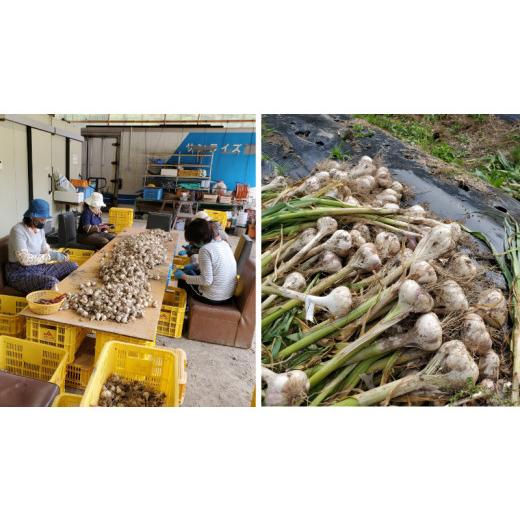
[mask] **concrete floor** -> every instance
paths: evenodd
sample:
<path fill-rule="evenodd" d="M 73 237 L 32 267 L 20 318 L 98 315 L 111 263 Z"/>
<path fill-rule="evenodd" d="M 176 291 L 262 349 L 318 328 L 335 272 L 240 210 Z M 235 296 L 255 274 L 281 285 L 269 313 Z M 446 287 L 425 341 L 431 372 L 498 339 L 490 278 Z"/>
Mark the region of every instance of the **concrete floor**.
<path fill-rule="evenodd" d="M 182 406 L 249 406 L 255 381 L 255 344 L 254 339 L 251 348 L 243 349 L 189 340 L 185 338 L 176 339 L 163 336 L 157 336 L 157 345 L 172 348 L 181 348 L 186 352 L 188 363 L 188 380 L 185 399 Z M 233 250 L 237 245 L 239 238 L 230 234 L 230 240 Z M 134 227 L 144 228 L 147 220 L 135 220 Z M 180 237 L 177 246 L 178 251 L 185 242 L 183 232 L 179 232 Z M 252 255 L 256 254 L 253 247 Z"/>

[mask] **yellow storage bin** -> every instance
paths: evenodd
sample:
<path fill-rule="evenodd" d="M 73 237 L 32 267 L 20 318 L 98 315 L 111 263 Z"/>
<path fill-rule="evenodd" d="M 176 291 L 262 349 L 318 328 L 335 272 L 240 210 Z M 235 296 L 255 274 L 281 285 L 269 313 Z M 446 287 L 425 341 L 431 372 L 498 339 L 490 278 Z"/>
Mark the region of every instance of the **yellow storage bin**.
<path fill-rule="evenodd" d="M 182 256 L 176 255 L 173 260 L 173 264 L 176 268 L 180 268 L 190 263 L 190 258 L 187 256 Z"/>
<path fill-rule="evenodd" d="M 48 321 L 41 319 L 31 318 L 27 318 L 26 323 L 26 337 L 32 341 L 64 349 L 67 353 L 67 362 L 73 362 L 76 352 L 88 331 L 87 329 Z"/>
<path fill-rule="evenodd" d="M 151 347 L 155 347 L 155 337 L 153 341 L 149 341 L 137 338 L 105 332 L 96 331 L 95 354 L 95 361 L 96 363 L 102 350 L 106 343 L 111 341 L 115 341 Z"/>
<path fill-rule="evenodd" d="M 221 211 L 205 209 L 204 211 L 208 214 L 211 220 L 219 222 L 219 223 L 224 231 L 225 230 L 227 226 L 228 219 L 227 214 L 225 211 Z"/>
<path fill-rule="evenodd" d="M 56 384 L 62 392 L 64 391 L 66 367 L 67 361 L 66 352 L 62 349 L 41 344 L 25 339 L 11 337 L 9 336 L 0 336 L 0 369 L 10 373 Z"/>
<path fill-rule="evenodd" d="M 132 380 L 141 382 L 149 386 L 158 392 L 162 392 L 166 395 L 165 406 L 180 406 L 180 378 L 182 361 L 179 357 L 178 349 L 168 350 L 155 347 L 145 347 L 117 341 L 110 341 L 104 347 L 99 357 L 81 402 L 81 407 L 97 406 L 100 393 L 105 382 L 113 374 Z"/>
<path fill-rule="evenodd" d="M 71 261 L 76 262 L 79 266 L 86 262 L 96 251 L 92 250 L 87 250 L 71 248 L 59 248 L 58 251 L 64 253 L 68 255 Z"/>
<path fill-rule="evenodd" d="M 157 334 L 174 338 L 178 338 L 182 336 L 182 332 L 186 307 L 187 296 L 184 289 L 173 287 L 168 289 L 165 293 L 161 309 L 159 321 L 157 327 Z"/>
<path fill-rule="evenodd" d="M 21 337 L 23 336 L 25 323 L 25 318 L 18 315 L 27 305 L 27 301 L 24 297 L 20 297 L 5 295 L 0 295 L 0 335 L 5 335 Z"/>
<path fill-rule="evenodd" d="M 84 389 L 87 385 L 94 368 L 95 360 L 94 351 L 85 351 L 82 346 L 78 351 L 73 362 L 67 365 L 66 376 L 66 386 L 71 388 Z"/>
<path fill-rule="evenodd" d="M 55 399 L 52 406 L 55 407 L 79 407 L 81 400 L 83 396 L 81 394 L 61 393 Z"/>
<path fill-rule="evenodd" d="M 109 222 L 115 226 L 113 230 L 117 233 L 121 232 L 125 228 L 132 227 L 134 219 L 134 208 L 122 208 L 112 207 L 109 211 Z"/>
<path fill-rule="evenodd" d="M 187 381 L 187 359 L 185 351 L 181 349 L 172 349 L 177 353 L 179 361 L 178 364 L 179 374 L 178 372 L 179 395 L 179 405 L 181 405 L 184 401 L 186 391 Z"/>

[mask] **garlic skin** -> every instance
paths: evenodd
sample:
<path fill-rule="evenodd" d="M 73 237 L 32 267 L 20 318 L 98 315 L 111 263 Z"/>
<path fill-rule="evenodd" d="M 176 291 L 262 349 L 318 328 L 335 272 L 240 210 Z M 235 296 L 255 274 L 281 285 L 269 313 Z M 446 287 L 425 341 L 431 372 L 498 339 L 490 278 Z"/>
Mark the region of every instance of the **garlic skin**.
<path fill-rule="evenodd" d="M 490 349 L 485 355 L 480 357 L 479 364 L 480 379 L 488 379 L 495 382 L 499 379 L 500 365 L 500 359 L 497 353 Z"/>
<path fill-rule="evenodd" d="M 316 228 L 308 228 L 303 230 L 300 234 L 296 240 L 290 247 L 288 251 L 288 256 L 293 253 L 297 253 L 299 251 L 311 241 L 314 239 L 318 232 Z"/>
<path fill-rule="evenodd" d="M 409 275 L 410 278 L 416 281 L 421 284 L 429 284 L 437 282 L 437 275 L 435 270 L 428 262 L 424 261 L 420 261 L 411 265 Z"/>
<path fill-rule="evenodd" d="M 301 188 L 304 193 L 309 195 L 310 194 L 317 192 L 320 188 L 321 187 L 321 183 L 319 179 L 315 177 L 310 177 L 304 181 L 302 188 Z"/>
<path fill-rule="evenodd" d="M 322 296 L 306 295 L 304 302 L 305 303 L 306 319 L 308 321 L 312 321 L 314 317 L 314 308 L 317 307 L 325 310 L 335 318 L 346 315 L 351 310 L 352 304 L 352 298 L 350 290 L 344 286 L 338 286 L 331 291 L 327 296 Z"/>
<path fill-rule="evenodd" d="M 453 255 L 448 265 L 448 269 L 451 274 L 460 279 L 465 281 L 469 281 L 477 275 L 477 267 L 471 258 L 464 254 L 460 254 Z"/>
<path fill-rule="evenodd" d="M 464 388 L 467 384 L 468 379 L 475 384 L 479 375 L 479 370 L 471 355 L 466 348 L 463 342 L 457 340 L 453 340 L 443 344 L 439 350 L 439 353 L 444 356 L 443 360 L 440 367 L 440 371 L 450 384 L 451 389 L 459 389 Z"/>
<path fill-rule="evenodd" d="M 368 175 L 372 176 L 376 171 L 376 167 L 374 164 L 372 159 L 368 156 L 363 156 L 359 161 L 357 165 L 351 169 L 350 174 L 350 179 L 355 179 L 359 177 Z"/>
<path fill-rule="evenodd" d="M 385 209 L 396 211 L 396 212 L 400 210 L 400 206 L 398 204 L 394 203 L 386 202 L 388 203 L 383 204 L 382 208 L 383 207 Z"/>
<path fill-rule="evenodd" d="M 402 195 L 402 194 L 404 190 L 404 186 L 398 181 L 393 181 L 390 187 L 393 190 L 397 192 Z"/>
<path fill-rule="evenodd" d="M 483 318 L 485 322 L 495 328 L 501 328 L 506 323 L 508 315 L 508 307 L 504 295 L 500 289 L 489 289 L 480 294 L 476 308 L 477 308 L 476 312 Z"/>
<path fill-rule="evenodd" d="M 386 167 L 381 167 L 377 169 L 377 170 L 374 176 L 376 182 L 380 187 L 385 188 L 390 188 L 393 182 L 392 176 L 389 171 Z"/>
<path fill-rule="evenodd" d="M 388 232 L 381 232 L 376 235 L 374 243 L 380 258 L 384 260 L 392 257 L 399 253 L 401 246 L 399 239 L 394 233 Z"/>
<path fill-rule="evenodd" d="M 456 312 L 469 310 L 469 305 L 463 290 L 462 289 L 459 284 L 452 280 L 446 280 L 439 285 L 435 292 L 437 297 L 437 304 L 446 312 Z"/>
<path fill-rule="evenodd" d="M 382 202 L 383 203 L 391 203 L 398 204 L 401 198 L 401 194 L 391 189 L 386 189 L 376 195 L 376 199 Z"/>
<path fill-rule="evenodd" d="M 352 192 L 363 195 L 368 195 L 374 190 L 376 186 L 376 182 L 374 178 L 370 175 L 365 175 L 356 178 L 350 181 L 349 185 L 352 191 Z"/>
<path fill-rule="evenodd" d="M 465 315 L 462 327 L 462 333 L 461 338 L 465 345 L 472 353 L 484 356 L 491 350 L 492 344 L 492 339 L 481 316 L 475 313 L 469 313 Z"/>
<path fill-rule="evenodd" d="M 262 366 L 262 380 L 266 382 L 267 387 L 263 394 L 265 406 L 298 406 L 304 402 L 310 387 L 308 379 L 304 371 L 297 370 L 293 370 L 286 373 L 277 374 Z"/>

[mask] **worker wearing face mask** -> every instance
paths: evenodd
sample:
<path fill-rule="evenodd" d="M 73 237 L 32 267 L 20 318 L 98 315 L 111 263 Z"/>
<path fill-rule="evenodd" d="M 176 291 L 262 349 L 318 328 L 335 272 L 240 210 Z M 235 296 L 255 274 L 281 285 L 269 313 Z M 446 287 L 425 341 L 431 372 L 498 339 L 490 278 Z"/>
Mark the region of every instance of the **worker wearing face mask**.
<path fill-rule="evenodd" d="M 28 210 L 24 214 L 23 221 L 12 227 L 9 237 L 8 254 L 9 261 L 6 265 L 6 278 L 7 284 L 25 294 L 35 291 L 57 288 L 58 282 L 67 276 L 79 266 L 74 262 L 70 262 L 67 255 L 51 249 L 46 241 L 44 227 L 46 220 L 50 218 L 49 204 L 43 199 L 35 199 L 30 202 Z"/>
<path fill-rule="evenodd" d="M 102 221 L 102 207 L 106 206 L 101 193 L 95 192 L 85 200 L 83 212 L 80 217 L 79 225 L 77 235 L 78 242 L 95 246 L 100 249 L 116 236 L 108 231 L 110 227 L 114 227 L 110 224 L 104 224 Z"/>

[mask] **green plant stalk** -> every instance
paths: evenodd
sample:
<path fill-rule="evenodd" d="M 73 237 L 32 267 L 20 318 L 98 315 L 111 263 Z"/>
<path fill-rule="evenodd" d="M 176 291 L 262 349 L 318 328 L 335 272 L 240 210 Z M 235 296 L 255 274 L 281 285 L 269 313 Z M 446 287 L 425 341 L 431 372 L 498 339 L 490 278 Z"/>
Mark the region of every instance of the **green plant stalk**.
<path fill-rule="evenodd" d="M 408 313 L 396 304 L 388 314 L 383 319 L 364 334 L 334 355 L 330 360 L 323 364 L 321 368 L 310 379 L 310 384 L 311 388 L 333 372 L 341 367 L 363 348 L 389 328 L 401 321 Z"/>
<path fill-rule="evenodd" d="M 349 215 L 389 215 L 396 214 L 397 210 L 392 210 L 380 208 L 350 207 L 324 207 L 326 208 L 309 209 L 301 210 L 294 212 L 284 212 L 267 217 L 262 219 L 262 229 L 272 225 L 284 223 L 290 223 L 295 220 L 316 220 L 324 216 L 332 216 L 330 217 Z"/>
<path fill-rule="evenodd" d="M 342 369 L 331 381 L 327 383 L 315 398 L 310 402 L 310 406 L 317 406 L 321 404 L 328 396 L 334 392 L 337 388 L 354 369 L 353 364 Z"/>
<path fill-rule="evenodd" d="M 266 233 L 262 232 L 262 242 L 266 242 L 271 241 L 278 239 L 282 236 L 285 238 L 291 238 L 296 235 L 301 231 L 315 226 L 315 222 L 307 222 L 285 226 L 274 230 L 272 230 Z"/>
<path fill-rule="evenodd" d="M 405 229 L 398 226 L 387 223 L 375 218 L 374 219 L 365 217 L 361 218 L 355 217 L 347 219 L 348 221 L 357 222 L 365 224 L 370 224 L 392 232 L 406 236 L 420 239 L 423 235 L 419 233 Z M 387 219 L 387 220 L 392 222 L 391 219 Z"/>
<path fill-rule="evenodd" d="M 328 325 L 307 335 L 303 338 L 280 351 L 278 356 L 281 360 L 295 352 L 304 348 L 309 345 L 317 342 L 325 337 L 335 333 L 340 329 L 364 315 L 375 307 L 385 305 L 395 298 L 398 292 L 398 287 L 393 286 L 386 289 L 380 294 L 374 296 L 368 299 L 345 316 L 337 319 Z"/>

